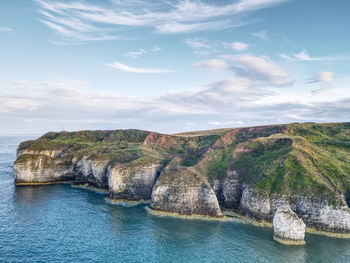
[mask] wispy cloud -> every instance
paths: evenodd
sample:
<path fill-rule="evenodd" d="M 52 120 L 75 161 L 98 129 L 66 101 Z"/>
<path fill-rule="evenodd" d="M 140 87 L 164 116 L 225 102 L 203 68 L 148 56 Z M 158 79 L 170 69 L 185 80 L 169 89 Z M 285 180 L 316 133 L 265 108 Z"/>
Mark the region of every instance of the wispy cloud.
<path fill-rule="evenodd" d="M 223 60 L 217 59 L 210 59 L 212 60 L 208 60 L 199 62 L 193 64 L 194 67 L 201 68 L 209 69 L 213 71 L 220 71 L 229 69 L 229 65 Z"/>
<path fill-rule="evenodd" d="M 8 32 L 12 31 L 12 29 L 8 27 L 0 27 L 0 32 Z"/>
<path fill-rule="evenodd" d="M 270 38 L 267 31 L 265 30 L 261 30 L 263 31 L 253 32 L 252 31 L 251 35 L 265 41 L 269 41 Z"/>
<path fill-rule="evenodd" d="M 293 82 L 291 78 L 281 66 L 271 61 L 267 57 L 257 56 L 250 54 L 242 54 L 231 57 L 231 59 L 235 62 L 242 66 L 241 67 L 234 67 L 234 71 L 244 76 L 249 76 L 250 78 L 262 81 L 264 83 L 269 83 L 273 85 L 280 86 L 287 86 L 292 84 Z M 244 70 L 242 72 L 242 67 Z"/>
<path fill-rule="evenodd" d="M 320 61 L 333 60 L 337 58 L 333 57 L 312 57 L 307 53 L 305 49 L 300 52 L 292 55 L 293 56 L 289 56 L 285 54 L 281 53 L 277 54 L 282 58 L 291 61 Z"/>
<path fill-rule="evenodd" d="M 321 72 L 317 74 L 318 75 L 304 82 L 309 84 L 316 83 L 321 83 L 321 87 L 317 89 L 311 91 L 312 96 L 313 95 L 317 95 L 324 92 L 325 91 L 330 88 L 331 88 L 333 80 L 334 80 L 334 72 L 326 71 L 325 72 Z"/>
<path fill-rule="evenodd" d="M 175 72 L 175 70 L 164 69 L 146 68 L 142 68 L 129 66 L 125 64 L 123 64 L 117 61 L 113 61 L 115 62 L 109 63 L 104 64 L 109 67 L 120 71 L 136 73 L 151 74 L 168 73 Z"/>
<path fill-rule="evenodd" d="M 209 121 L 208 123 L 211 125 L 219 126 L 222 125 L 229 125 L 233 126 L 231 125 L 238 126 L 236 125 L 241 125 L 244 123 L 241 121 L 221 121 L 223 122 L 215 121 Z"/>
<path fill-rule="evenodd" d="M 189 38 L 184 41 L 185 44 L 190 47 L 195 49 L 202 48 L 208 49 L 212 47 L 211 46 L 209 43 L 208 39 L 197 37 L 195 38 Z"/>
<path fill-rule="evenodd" d="M 248 79 L 252 82 L 257 86 L 271 85 L 274 86 L 288 86 L 293 84 L 293 81 L 289 75 L 283 67 L 272 61 L 266 56 L 257 56 L 253 54 L 245 53 L 246 54 L 230 55 L 223 55 L 219 56 L 223 59 L 214 59 L 198 62 L 192 65 L 199 68 L 205 68 L 210 69 L 214 71 L 226 70 L 230 70 L 237 76 Z"/>
<path fill-rule="evenodd" d="M 124 128 L 138 128 L 168 132 L 177 132 L 190 123 L 195 125 L 195 129 L 208 128 L 208 124 L 218 126 L 237 126 L 242 124 L 247 125 L 282 122 L 302 121 L 344 121 L 350 119 L 350 96 L 339 99 L 323 101 L 315 100 L 307 101 L 303 98 L 294 101 L 289 98 L 281 98 L 268 88 L 257 87 L 255 82 L 245 77 L 235 76 L 229 79 L 208 84 L 200 90 L 191 90 L 161 94 L 157 97 L 152 96 L 138 97 L 125 97 L 110 93 L 106 93 L 93 89 L 88 83 L 76 80 L 59 79 L 44 81 L 13 81 L 0 86 L 0 121 L 11 119 L 11 123 L 25 127 L 30 130 L 40 131 L 69 129 Z M 329 82 L 333 79 L 330 73 L 316 76 L 320 80 Z M 0 131 L 5 132 L 7 127 L 1 126 Z M 269 100 L 275 96 L 275 100 Z"/>
<path fill-rule="evenodd" d="M 245 43 L 241 42 L 237 41 L 239 42 L 227 43 L 229 42 L 224 42 L 222 43 L 224 47 L 229 48 L 231 48 L 236 51 L 243 51 L 248 49 L 249 47 L 249 45 Z"/>
<path fill-rule="evenodd" d="M 287 1 L 285 0 L 240 0 L 234 3 L 223 4 L 211 3 L 199 0 L 178 0 L 174 2 L 157 0 L 152 2 L 143 0 L 131 1 L 112 1 L 103 5 L 92 4 L 85 2 L 68 2 L 41 0 L 35 0 L 40 7 L 39 11 L 42 16 L 40 21 L 55 31 L 61 37 L 67 40 L 110 39 L 117 37 L 116 33 L 127 28 L 144 27 L 153 28 L 154 33 L 167 34 L 184 33 L 213 30 L 218 30 L 245 25 L 248 21 L 242 21 L 242 14 L 269 7 Z"/>
<path fill-rule="evenodd" d="M 158 46 L 154 46 L 154 47 L 148 50 L 142 48 L 136 51 L 130 51 L 125 54 L 125 56 L 132 58 L 134 58 L 134 59 L 149 53 L 152 52 L 157 52 L 161 50 L 162 49 Z"/>

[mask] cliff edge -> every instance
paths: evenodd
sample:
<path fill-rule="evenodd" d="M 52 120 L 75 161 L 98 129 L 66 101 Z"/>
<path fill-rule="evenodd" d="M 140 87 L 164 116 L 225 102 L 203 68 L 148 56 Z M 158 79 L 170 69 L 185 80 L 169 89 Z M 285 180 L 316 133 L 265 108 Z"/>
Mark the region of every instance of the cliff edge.
<path fill-rule="evenodd" d="M 307 123 L 301 124 L 289 124 L 192 132 L 170 135 L 138 130 L 90 131 L 68 132 L 49 132 L 36 140 L 23 142 L 19 145 L 14 166 L 16 184 L 36 184 L 69 181 L 74 184 L 94 187 L 108 192 L 109 198 L 127 202 L 149 202 L 151 210 L 174 213 L 185 215 L 200 215 L 216 217 L 223 217 L 223 210 L 232 210 L 258 220 L 272 221 L 277 209 L 282 206 L 288 205 L 290 212 L 304 222 L 307 227 L 334 233 L 350 233 L 350 210 L 348 205 L 350 198 L 350 123 L 324 124 Z"/>

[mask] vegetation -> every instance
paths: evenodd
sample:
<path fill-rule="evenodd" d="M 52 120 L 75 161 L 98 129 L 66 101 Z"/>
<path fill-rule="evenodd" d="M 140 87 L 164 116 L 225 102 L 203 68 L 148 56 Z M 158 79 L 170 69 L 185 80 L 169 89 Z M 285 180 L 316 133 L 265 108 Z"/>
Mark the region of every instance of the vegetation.
<path fill-rule="evenodd" d="M 54 150 L 60 152 L 59 158 L 71 159 L 84 157 L 91 158 L 105 159 L 111 162 L 126 163 L 131 166 L 154 162 L 161 163 L 165 166 L 171 164 L 176 171 L 169 178 L 176 180 L 177 174 L 182 173 L 191 175 L 189 179 L 193 180 L 199 176 L 203 176 L 209 179 L 224 179 L 228 171 L 237 171 L 240 181 L 270 194 L 276 193 L 289 195 L 302 194 L 321 195 L 333 201 L 337 194 L 343 194 L 350 201 L 350 123 L 325 124 L 305 123 L 295 123 L 286 125 L 276 125 L 234 129 L 222 129 L 184 133 L 173 135 L 165 135 L 136 130 L 91 131 L 48 133 L 36 140 L 22 143 L 19 148 L 20 151 L 33 151 L 39 154 L 43 151 Z M 22 159 L 27 158 L 24 154 Z"/>

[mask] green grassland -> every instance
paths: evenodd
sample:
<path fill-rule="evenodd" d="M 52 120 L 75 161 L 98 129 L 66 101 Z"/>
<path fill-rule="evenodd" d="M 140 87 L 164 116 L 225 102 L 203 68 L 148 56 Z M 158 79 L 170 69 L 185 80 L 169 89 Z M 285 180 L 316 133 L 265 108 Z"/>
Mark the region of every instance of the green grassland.
<path fill-rule="evenodd" d="M 45 150 L 57 150 L 62 151 L 60 158 L 77 158 L 85 156 L 89 158 L 103 159 L 116 163 L 135 165 L 152 162 L 160 162 L 166 165 L 176 158 L 177 171 L 172 177 L 180 171 L 190 171 L 195 174 L 199 173 L 204 178 L 222 180 L 228 172 L 234 170 L 238 172 L 240 181 L 269 194 L 283 194 L 288 195 L 305 194 L 323 196 L 330 200 L 334 200 L 336 195 L 343 194 L 349 202 L 350 196 L 350 123 L 319 124 L 313 123 L 296 123 L 292 124 L 263 126 L 232 129 L 223 129 L 183 133 L 172 135 L 159 135 L 149 140 L 150 132 L 137 130 L 91 131 L 48 133 L 36 140 L 22 143 L 18 150 L 27 150 L 38 152 Z"/>

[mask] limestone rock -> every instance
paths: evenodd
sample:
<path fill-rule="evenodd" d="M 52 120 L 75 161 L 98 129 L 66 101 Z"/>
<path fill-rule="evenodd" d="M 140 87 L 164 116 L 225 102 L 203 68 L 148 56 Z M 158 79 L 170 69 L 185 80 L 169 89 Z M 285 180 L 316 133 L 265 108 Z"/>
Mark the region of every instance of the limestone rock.
<path fill-rule="evenodd" d="M 53 158 L 46 155 L 36 154 L 22 154 L 16 161 L 14 165 L 15 179 L 15 183 L 46 183 L 64 181 L 73 179 L 73 169 L 70 160 L 58 158 Z"/>
<path fill-rule="evenodd" d="M 245 186 L 243 191 L 242 194 L 240 206 L 240 212 L 244 214 L 252 217 L 258 219 L 270 219 L 271 217 L 271 204 L 270 197 L 265 193 L 252 188 L 249 186 Z"/>
<path fill-rule="evenodd" d="M 285 205 L 279 207 L 276 211 L 273 219 L 274 235 L 274 239 L 279 242 L 285 244 L 305 244 L 304 238 L 305 236 L 305 230 L 306 226 L 303 221 L 303 220 L 298 217 L 291 209 L 289 205 Z"/>
<path fill-rule="evenodd" d="M 77 184 L 84 184 L 86 183 L 97 188 L 108 189 L 107 167 L 110 161 L 106 160 L 95 160 L 88 158 L 83 158 L 76 161 L 74 168 L 75 177 L 74 182 Z"/>
<path fill-rule="evenodd" d="M 149 163 L 137 165 L 130 165 L 116 164 L 112 166 L 108 167 L 107 178 L 108 176 L 109 194 L 110 198 L 115 199 L 124 199 L 132 201 L 141 200 L 150 200 L 153 188 L 159 175 L 159 172 L 161 168 L 161 164 L 157 163 Z"/>
<path fill-rule="evenodd" d="M 350 210 L 345 201 L 341 196 L 338 197 L 338 201 L 340 204 L 336 207 L 332 205 L 327 202 L 322 198 L 318 197 L 302 196 L 297 196 L 293 206 L 293 210 L 297 212 L 299 216 L 303 219 L 308 226 L 324 231 L 346 233 L 350 233 Z"/>
<path fill-rule="evenodd" d="M 217 217 L 221 217 L 222 215 L 215 193 L 206 180 L 197 172 L 192 169 L 185 167 L 177 167 L 163 172 L 158 179 L 152 194 L 152 201 L 150 207 L 151 209 L 185 215 L 205 215 Z"/>

